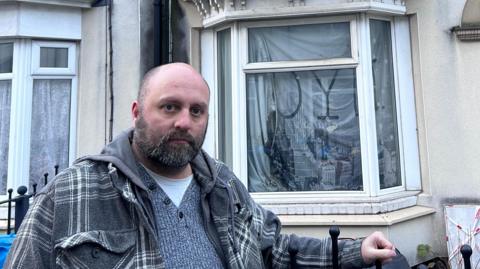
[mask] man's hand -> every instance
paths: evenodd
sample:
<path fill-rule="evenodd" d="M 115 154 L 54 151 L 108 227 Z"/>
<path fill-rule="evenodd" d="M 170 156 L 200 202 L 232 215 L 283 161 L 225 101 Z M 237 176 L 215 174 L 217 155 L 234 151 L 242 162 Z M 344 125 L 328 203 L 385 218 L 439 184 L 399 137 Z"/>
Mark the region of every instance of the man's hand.
<path fill-rule="evenodd" d="M 375 260 L 379 260 L 384 263 L 391 261 L 394 256 L 396 256 L 395 248 L 392 243 L 388 241 L 382 233 L 377 231 L 373 233 L 364 239 L 362 243 L 361 250 L 361 254 L 364 261 L 368 264 L 375 262 Z"/>

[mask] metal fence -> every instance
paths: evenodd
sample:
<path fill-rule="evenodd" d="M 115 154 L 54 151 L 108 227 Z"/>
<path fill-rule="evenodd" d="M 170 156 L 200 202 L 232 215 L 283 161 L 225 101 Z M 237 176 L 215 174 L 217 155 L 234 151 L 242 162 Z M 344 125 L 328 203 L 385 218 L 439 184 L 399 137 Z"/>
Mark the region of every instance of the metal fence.
<path fill-rule="evenodd" d="M 2 204 L 8 203 L 7 212 L 7 234 L 10 234 L 12 229 L 11 221 L 12 219 L 12 207 L 15 202 L 15 213 L 14 232 L 16 233 L 19 227 L 22 222 L 27 211 L 28 211 L 30 199 L 31 197 L 35 196 L 36 192 L 36 184 L 34 184 L 33 193 L 27 194 L 27 186 L 20 186 L 17 190 L 18 196 L 12 198 L 13 189 L 8 189 L 8 199 L 0 202 Z"/>
<path fill-rule="evenodd" d="M 27 193 L 28 189 L 26 186 L 22 186 L 18 187 L 17 192 L 18 196 L 12 197 L 13 189 L 11 188 L 7 190 L 8 196 L 7 200 L 0 201 L 0 205 L 7 204 L 7 234 L 11 234 L 12 230 L 12 226 L 11 222 L 12 218 L 12 210 L 13 204 L 15 204 L 14 225 L 14 232 L 15 234 L 18 230 L 29 208 L 30 199 L 36 195 L 37 189 L 38 184 L 33 182 L 32 187 L 33 192 Z M 45 173 L 43 176 L 43 180 L 44 186 L 47 185 L 48 181 L 49 174 Z M 56 176 L 58 173 L 59 165 L 54 166 Z"/>

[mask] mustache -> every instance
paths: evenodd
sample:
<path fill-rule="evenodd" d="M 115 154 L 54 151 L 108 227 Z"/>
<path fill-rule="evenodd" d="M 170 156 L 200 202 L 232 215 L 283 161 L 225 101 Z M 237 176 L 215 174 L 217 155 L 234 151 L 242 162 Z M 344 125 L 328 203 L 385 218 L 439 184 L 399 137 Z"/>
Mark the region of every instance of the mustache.
<path fill-rule="evenodd" d="M 164 138 L 162 140 L 166 141 L 175 140 L 184 140 L 193 145 L 195 144 L 195 140 L 193 136 L 185 132 L 174 130 L 165 135 Z"/>

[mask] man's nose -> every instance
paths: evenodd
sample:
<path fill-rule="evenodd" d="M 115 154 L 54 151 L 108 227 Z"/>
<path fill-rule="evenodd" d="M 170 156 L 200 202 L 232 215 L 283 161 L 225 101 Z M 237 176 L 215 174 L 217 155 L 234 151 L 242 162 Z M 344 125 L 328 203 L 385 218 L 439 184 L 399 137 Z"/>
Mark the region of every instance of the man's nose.
<path fill-rule="evenodd" d="M 188 109 L 184 109 L 178 114 L 175 122 L 175 126 L 174 127 L 178 129 L 182 129 L 186 130 L 191 128 L 192 122 L 191 114 L 190 113 Z"/>

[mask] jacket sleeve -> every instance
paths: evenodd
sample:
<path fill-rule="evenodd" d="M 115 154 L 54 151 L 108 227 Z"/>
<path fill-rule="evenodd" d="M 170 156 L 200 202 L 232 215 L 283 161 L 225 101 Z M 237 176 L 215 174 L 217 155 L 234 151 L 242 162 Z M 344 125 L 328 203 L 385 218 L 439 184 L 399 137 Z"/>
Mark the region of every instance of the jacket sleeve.
<path fill-rule="evenodd" d="M 255 203 L 244 186 L 239 180 L 235 180 L 237 189 L 240 188 L 242 198 L 252 209 L 253 214 L 252 219 L 252 223 L 259 236 L 260 250 L 261 250 L 264 262 L 267 268 L 332 268 L 332 258 L 331 239 L 328 237 L 323 239 L 307 237 L 301 237 L 294 234 L 281 234 L 281 224 L 279 218 L 272 212 Z M 361 255 L 361 246 L 362 240 L 340 240 L 338 244 L 339 248 L 339 255 L 338 259 L 340 268 L 364 268 L 370 265 L 365 264 Z"/>
<path fill-rule="evenodd" d="M 36 196 L 34 201 L 26 215 L 21 225 L 14 241 L 11 247 L 3 267 L 4 269 L 17 268 L 30 268 L 34 269 L 47 268 L 55 268 L 54 254 L 52 238 L 53 208 L 53 202 L 45 193 L 41 193 Z"/>
<path fill-rule="evenodd" d="M 270 268 L 332 268 L 332 251 L 330 238 L 321 238 L 301 237 L 294 234 L 281 234 L 281 223 L 276 215 L 255 203 L 256 207 L 254 217 L 262 221 L 261 234 L 261 248 L 265 264 Z M 339 247 L 339 255 L 338 259 L 340 268 L 362 268 L 369 266 L 363 262 L 360 251 L 362 240 L 340 240 L 338 245 Z"/>

